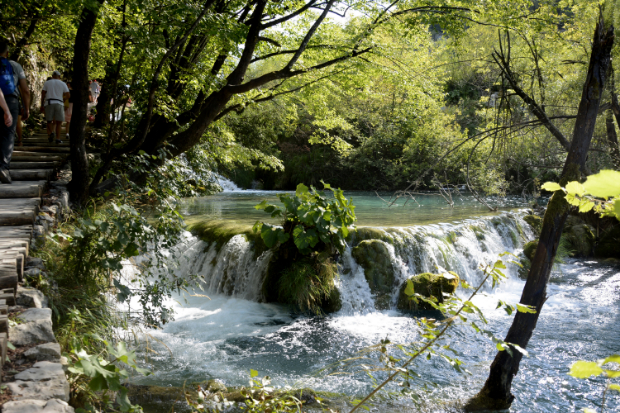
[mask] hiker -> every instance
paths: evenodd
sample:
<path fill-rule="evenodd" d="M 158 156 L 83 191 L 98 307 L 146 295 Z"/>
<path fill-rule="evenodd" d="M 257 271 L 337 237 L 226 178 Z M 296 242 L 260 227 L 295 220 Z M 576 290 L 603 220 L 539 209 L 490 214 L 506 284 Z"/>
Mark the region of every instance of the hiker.
<path fill-rule="evenodd" d="M 97 103 L 98 96 L 100 91 L 100 88 L 98 83 L 96 79 L 94 79 L 90 84 L 90 91 L 93 98 L 92 102 Z"/>
<path fill-rule="evenodd" d="M 13 119 L 4 97 L 4 95 L 1 89 L 0 90 L 0 108 L 2 109 L 4 117 L 4 123 L 6 127 L 10 127 L 13 123 Z"/>
<path fill-rule="evenodd" d="M 72 114 L 73 104 L 73 99 L 71 95 L 66 99 L 64 101 L 64 107 L 66 127 L 66 138 L 70 140 L 70 126 Z M 72 88 L 71 84 L 68 80 L 66 83 L 71 94 Z"/>
<path fill-rule="evenodd" d="M 47 123 L 48 142 L 53 143 L 55 138 L 57 144 L 61 144 L 60 135 L 62 123 L 65 121 L 64 100 L 70 98 L 70 92 L 66 84 L 60 79 L 61 75 L 59 71 L 55 70 L 52 75 L 52 79 L 45 82 L 42 93 L 41 100 L 41 106 L 44 110 Z"/>
<path fill-rule="evenodd" d="M 2 107 L 4 123 L 0 123 L 0 182 L 10 184 L 11 180 L 9 168 L 13 152 L 18 114 L 20 105 L 19 100 L 21 96 L 22 101 L 23 113 L 22 117 L 24 121 L 29 118 L 30 93 L 23 68 L 18 63 L 8 59 L 9 49 L 9 42 L 3 38 L 0 42 L 0 88 L 4 97 L 6 107 Z M 6 121 L 11 120 L 10 124 Z"/>

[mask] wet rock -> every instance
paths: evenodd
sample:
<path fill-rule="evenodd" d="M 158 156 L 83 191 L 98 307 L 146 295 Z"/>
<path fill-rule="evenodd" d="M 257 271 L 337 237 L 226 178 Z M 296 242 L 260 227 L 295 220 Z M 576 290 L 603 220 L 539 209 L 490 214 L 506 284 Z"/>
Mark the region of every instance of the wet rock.
<path fill-rule="evenodd" d="M 425 297 L 435 297 L 439 303 L 444 303 L 444 294 L 453 294 L 456 290 L 460 281 L 459 277 L 450 273 L 435 274 L 431 273 L 424 273 L 408 278 L 413 282 L 414 292 Z M 433 310 L 434 308 L 428 303 L 421 301 L 417 303 L 408 296 L 405 292 L 408 283 L 406 281 L 401 287 L 399 293 L 397 308 L 401 310 Z"/>
<path fill-rule="evenodd" d="M 223 392 L 227 392 L 228 390 L 226 386 L 222 382 L 218 380 L 213 379 L 208 381 L 207 381 L 205 385 L 206 390 L 207 390 L 212 393 Z"/>
<path fill-rule="evenodd" d="M 595 242 L 595 229 L 591 226 L 587 224 L 581 219 L 577 217 L 568 215 L 563 231 L 563 235 L 567 242 L 568 242 L 571 256 L 582 257 L 588 257 L 592 256 Z"/>
<path fill-rule="evenodd" d="M 48 308 L 48 300 L 39 290 L 32 288 L 26 288 L 18 286 L 16 297 L 16 304 L 24 306 L 30 308 Z"/>
<path fill-rule="evenodd" d="M 56 342 L 52 328 L 51 309 L 47 308 L 30 308 L 17 316 L 20 323 L 15 326 L 9 326 L 9 337 L 11 337 L 11 343 L 17 346 L 22 346 L 41 343 Z"/>
<path fill-rule="evenodd" d="M 524 256 L 528 258 L 531 262 L 533 260 L 534 256 L 535 253 L 538 246 L 538 240 L 534 240 L 526 243 L 523 248 L 523 252 Z"/>
<path fill-rule="evenodd" d="M 74 408 L 70 406 L 64 401 L 56 399 L 51 399 L 46 401 L 42 400 L 24 400 L 12 401 L 5 403 L 2 407 L 2 412 L 5 413 L 74 413 Z"/>
<path fill-rule="evenodd" d="M 48 361 L 59 362 L 61 358 L 61 349 L 59 343 L 46 343 L 34 347 L 28 350 L 24 353 L 25 357 L 31 360 L 42 361 Z"/>
<path fill-rule="evenodd" d="M 70 387 L 61 364 L 47 361 L 36 362 L 33 367 L 19 373 L 15 377 L 16 381 L 6 385 L 11 391 L 14 399 L 18 400 L 29 399 L 37 399 L 42 400 L 59 399 L 64 401 L 68 401 L 70 396 Z"/>
<path fill-rule="evenodd" d="M 337 288 L 334 287 L 331 292 L 330 296 L 322 303 L 321 307 L 324 312 L 328 314 L 330 313 L 334 313 L 338 311 L 342 308 L 342 304 L 340 292 Z"/>
<path fill-rule="evenodd" d="M 620 259 L 620 225 L 616 225 L 604 233 L 602 235 L 595 249 L 595 256 L 599 258 L 615 258 Z"/>
<path fill-rule="evenodd" d="M 392 290 L 395 285 L 395 278 L 391 255 L 386 242 L 379 240 L 363 240 L 356 247 L 352 249 L 352 255 L 358 265 L 360 265 L 364 270 L 365 277 L 373 294 L 376 296 L 375 301 L 375 305 L 377 309 L 388 309 L 390 306 L 390 299 Z"/>
<path fill-rule="evenodd" d="M 523 217 L 523 220 L 529 224 L 533 231 L 536 236 L 540 235 L 540 233 L 542 226 L 542 218 L 536 215 L 527 215 Z"/>
<path fill-rule="evenodd" d="M 44 270 L 45 268 L 44 264 L 41 258 L 29 257 L 26 260 L 25 268 L 37 268 L 41 270 Z"/>

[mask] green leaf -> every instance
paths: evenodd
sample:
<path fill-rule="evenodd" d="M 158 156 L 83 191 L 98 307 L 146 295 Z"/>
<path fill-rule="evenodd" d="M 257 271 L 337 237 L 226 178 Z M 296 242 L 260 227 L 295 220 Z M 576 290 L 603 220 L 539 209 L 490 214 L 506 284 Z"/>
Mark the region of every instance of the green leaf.
<path fill-rule="evenodd" d="M 301 196 L 308 194 L 309 190 L 308 187 L 301 183 L 297 186 L 296 191 L 296 195 Z"/>
<path fill-rule="evenodd" d="M 609 384 L 608 388 L 615 391 L 620 392 L 620 385 L 616 384 Z"/>
<path fill-rule="evenodd" d="M 279 236 L 279 232 L 283 232 L 283 230 L 274 226 L 264 223 L 262 224 L 261 231 L 261 237 L 265 243 L 268 248 L 272 248 L 277 244 Z"/>
<path fill-rule="evenodd" d="M 415 293 L 413 282 L 411 279 L 408 279 L 407 282 L 406 289 L 405 287 L 404 293 L 408 296 L 413 296 Z"/>
<path fill-rule="evenodd" d="M 531 313 L 535 314 L 536 313 L 536 309 L 531 306 L 527 305 L 523 305 L 518 303 L 516 305 L 518 312 L 525 313 Z"/>
<path fill-rule="evenodd" d="M 585 183 L 583 184 L 584 190 L 589 194 L 601 198 L 609 198 L 620 195 L 620 171 L 604 170 L 597 174 L 589 176 Z"/>
<path fill-rule="evenodd" d="M 585 190 L 583 185 L 580 183 L 576 181 L 572 181 L 567 184 L 565 190 L 566 188 L 567 193 L 575 195 L 581 197 L 585 194 Z"/>
<path fill-rule="evenodd" d="M 559 184 L 552 182 L 545 182 L 540 188 L 550 192 L 554 192 L 562 189 L 562 188 Z"/>
<path fill-rule="evenodd" d="M 610 363 L 612 363 L 611 362 L 620 364 L 620 355 L 612 355 L 604 359 L 603 364 Z"/>
<path fill-rule="evenodd" d="M 587 378 L 591 376 L 597 376 L 603 373 L 603 371 L 599 365 L 595 362 L 589 362 L 580 360 L 572 364 L 572 365 L 568 374 L 574 377 L 583 379 Z"/>
<path fill-rule="evenodd" d="M 258 375 L 258 371 L 252 369 L 251 368 L 250 373 L 251 378 L 257 377 Z"/>

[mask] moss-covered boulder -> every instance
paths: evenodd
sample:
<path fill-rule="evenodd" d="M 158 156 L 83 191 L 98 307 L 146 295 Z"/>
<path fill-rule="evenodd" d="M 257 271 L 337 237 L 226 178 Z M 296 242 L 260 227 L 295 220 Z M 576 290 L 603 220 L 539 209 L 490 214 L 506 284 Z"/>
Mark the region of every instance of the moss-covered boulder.
<path fill-rule="evenodd" d="M 356 247 L 352 249 L 352 255 L 358 265 L 360 265 L 364 270 L 365 277 L 370 287 L 371 292 L 375 295 L 375 307 L 378 309 L 389 309 L 391 294 L 395 284 L 394 270 L 390 253 L 387 245 L 384 241 L 373 239 L 361 241 Z"/>
<path fill-rule="evenodd" d="M 216 242 L 217 248 L 221 248 L 225 244 L 233 237 L 237 235 L 244 235 L 248 241 L 260 241 L 255 244 L 260 247 L 265 248 L 260 235 L 256 233 L 252 230 L 252 226 L 246 224 L 242 224 L 229 220 L 224 221 L 220 220 L 209 220 L 192 223 L 188 226 L 188 230 L 205 242 L 210 243 Z"/>
<path fill-rule="evenodd" d="M 566 240 L 571 256 L 580 257 L 588 257 L 592 256 L 595 243 L 595 229 L 578 217 L 569 215 L 566 221 L 563 231 L 563 235 Z"/>
<path fill-rule="evenodd" d="M 524 221 L 529 224 L 533 231 L 536 236 L 540 235 L 540 233 L 542 226 L 542 218 L 536 215 L 527 215 L 523 217 Z"/>
<path fill-rule="evenodd" d="M 595 256 L 599 258 L 613 258 L 620 259 L 620 225 L 616 225 L 602 234 L 598 243 L 595 249 Z"/>
<path fill-rule="evenodd" d="M 460 281 L 459 277 L 450 273 L 435 274 L 431 273 L 424 273 L 408 278 L 413 282 L 414 292 L 425 297 L 435 297 L 439 303 L 444 303 L 444 293 L 453 294 L 456 290 Z M 417 303 L 413 300 L 405 292 L 408 282 L 404 282 L 400 289 L 397 304 L 397 308 L 404 311 L 415 310 L 433 310 L 433 307 L 428 303 L 421 301 Z"/>
<path fill-rule="evenodd" d="M 328 314 L 338 312 L 342 307 L 342 302 L 340 292 L 337 288 L 334 287 L 328 297 L 324 299 L 321 305 L 323 312 Z"/>
<path fill-rule="evenodd" d="M 524 256 L 528 258 L 531 262 L 533 260 L 534 256 L 535 253 L 538 246 L 539 241 L 538 240 L 534 240 L 526 243 L 523 248 L 523 252 Z"/>

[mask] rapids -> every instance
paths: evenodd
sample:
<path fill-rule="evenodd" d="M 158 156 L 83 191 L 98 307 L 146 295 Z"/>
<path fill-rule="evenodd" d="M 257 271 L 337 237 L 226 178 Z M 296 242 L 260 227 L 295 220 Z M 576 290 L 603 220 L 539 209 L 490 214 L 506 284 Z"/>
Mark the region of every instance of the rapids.
<path fill-rule="evenodd" d="M 183 254 L 176 270 L 179 275 L 200 274 L 205 278 L 204 289 L 175 298 L 176 319 L 159 330 L 149 330 L 150 345 L 157 353 L 144 354 L 155 374 L 135 381 L 140 384 L 175 386 L 216 378 L 231 386 L 247 385 L 249 369 L 271 377 L 275 385 L 310 387 L 316 390 L 359 397 L 372 389 L 372 382 L 361 366 L 377 360 L 373 356 L 338 371 L 348 374 L 328 375 L 339 362 L 386 338 L 395 343 L 412 342 L 420 336 L 415 320 L 395 309 L 397 287 L 393 291 L 392 310 L 377 311 L 362 269 L 351 256 L 351 244 L 340 259 L 340 277 L 337 283 L 343 305 L 340 311 L 325 317 L 308 317 L 293 313 L 283 305 L 262 303 L 261 283 L 269 260 L 269 251 L 258 254 L 244 235 L 233 236 L 225 245 L 208 244 L 188 233 L 177 249 Z M 602 380 L 577 380 L 567 375 L 570 364 L 577 359 L 593 360 L 618 352 L 620 311 L 620 268 L 617 264 L 571 259 L 555 268 L 548 293 L 549 297 L 529 347 L 530 357 L 524 359 L 513 387 L 516 400 L 511 411 L 518 412 L 574 411 L 601 404 Z M 381 226 L 371 229 L 386 243 L 397 278 L 403 281 L 409 276 L 426 271 L 453 271 L 473 286 L 481 280 L 480 265 L 495 261 L 501 252 L 519 253 L 524 243 L 533 237 L 530 228 L 523 220 L 524 210 L 513 210 L 473 219 L 454 219 L 450 222 L 399 226 Z M 428 411 L 444 411 L 444 403 L 463 401 L 481 388 L 496 350 L 492 342 L 468 329 L 457 327 L 442 342 L 453 347 L 471 374 L 459 374 L 440 358 L 419 360 L 415 366 L 421 377 L 412 382 L 411 397 L 394 396 L 401 407 L 392 409 L 394 401 L 382 401 L 375 405 L 374 411 L 417 411 L 420 406 L 432 406 Z M 508 264 L 507 281 L 494 289 L 488 287 L 474 300 L 489 320 L 486 328 L 503 338 L 512 320 L 502 309 L 496 310 L 498 300 L 514 303 L 518 302 L 524 283 L 517 275 L 517 265 Z M 620 409 L 618 397 L 607 399 L 607 410 Z M 220 206 L 219 216 L 230 220 L 226 206 Z M 196 201 L 189 201 L 186 210 L 195 210 Z M 392 386 L 389 391 L 397 392 L 403 389 Z"/>

